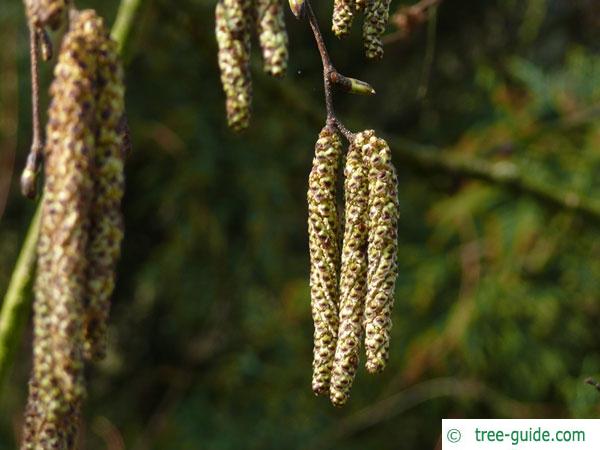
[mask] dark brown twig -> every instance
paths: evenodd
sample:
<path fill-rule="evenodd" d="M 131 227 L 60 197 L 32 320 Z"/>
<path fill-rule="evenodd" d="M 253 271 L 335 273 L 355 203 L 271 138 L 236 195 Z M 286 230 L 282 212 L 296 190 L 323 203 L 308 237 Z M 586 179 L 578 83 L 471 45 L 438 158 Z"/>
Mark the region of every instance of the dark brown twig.
<path fill-rule="evenodd" d="M 34 25 L 29 24 L 30 38 L 30 48 L 32 99 L 32 125 L 33 129 L 32 136 L 32 144 L 27 160 L 25 168 L 21 177 L 21 188 L 23 195 L 29 198 L 35 198 L 37 189 L 37 175 L 41 161 L 43 148 L 43 144 L 41 136 L 39 105 L 39 73 L 38 62 L 39 34 Z"/>
<path fill-rule="evenodd" d="M 327 50 L 318 22 L 311 5 L 310 0 L 305 0 L 305 8 L 312 31 L 321 57 L 323 68 L 324 86 L 325 100 L 327 116 L 327 124 L 335 128 L 350 142 L 354 141 L 355 135 L 345 127 L 341 121 L 336 116 L 333 103 L 332 85 L 346 83 L 348 79 L 339 73 L 333 65 Z"/>

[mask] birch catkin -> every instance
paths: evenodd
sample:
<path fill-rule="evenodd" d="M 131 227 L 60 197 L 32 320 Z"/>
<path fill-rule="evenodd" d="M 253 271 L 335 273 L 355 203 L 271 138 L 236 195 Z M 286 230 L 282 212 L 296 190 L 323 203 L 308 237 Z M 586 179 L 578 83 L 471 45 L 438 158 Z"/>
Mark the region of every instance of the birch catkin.
<path fill-rule="evenodd" d="M 236 131 L 240 131 L 248 127 L 251 113 L 252 86 L 250 70 L 250 51 L 251 47 L 247 13 L 248 5 L 243 0 L 221 0 L 217 3 L 215 12 L 216 24 L 216 37 L 218 45 L 218 59 L 221 75 L 221 80 L 226 99 L 226 112 L 229 126 Z"/>
<path fill-rule="evenodd" d="M 332 20 L 332 30 L 337 37 L 346 37 L 350 32 L 354 15 L 354 9 L 355 5 L 354 0 L 334 0 Z"/>
<path fill-rule="evenodd" d="M 384 53 L 382 39 L 389 17 L 390 0 L 366 0 L 365 11 L 365 16 L 363 26 L 363 38 L 366 57 L 370 59 L 381 59 Z"/>
<path fill-rule="evenodd" d="M 264 71 L 275 77 L 280 77 L 284 75 L 287 68 L 288 58 L 288 37 L 284 19 L 284 9 L 282 4 L 282 0 L 255 0 L 256 10 L 256 26 L 262 51 Z"/>
<path fill-rule="evenodd" d="M 390 333 L 392 324 L 391 316 L 394 300 L 394 291 L 397 274 L 397 232 L 398 210 L 397 179 L 394 167 L 391 161 L 391 151 L 385 140 L 376 137 L 373 130 L 369 130 L 358 135 L 355 145 L 362 147 L 362 152 L 368 171 L 368 265 L 367 290 L 364 319 L 366 358 L 366 368 L 370 373 L 382 372 L 388 360 Z"/>
<path fill-rule="evenodd" d="M 114 263 L 118 256 L 122 230 L 119 208 L 123 190 L 122 139 L 123 95 L 122 72 L 116 56 L 115 46 L 109 39 L 102 20 L 93 10 L 72 13 L 69 32 L 64 37 L 50 92 L 52 97 L 46 130 L 44 195 L 38 250 L 38 269 L 35 287 L 34 320 L 34 361 L 25 420 L 22 449 L 51 449 L 69 450 L 74 448 L 81 405 L 85 392 L 83 376 L 85 338 L 90 344 L 87 348 L 92 356 L 99 355 L 108 311 L 107 302 L 113 287 Z"/>
<path fill-rule="evenodd" d="M 45 190 L 38 253 L 38 274 L 35 287 L 36 301 L 34 305 L 34 364 L 23 448 L 48 448 L 71 449 L 73 438 L 66 431 L 69 423 L 77 422 L 79 407 L 85 393 L 83 378 L 83 307 L 87 266 L 86 249 L 88 241 L 89 210 L 93 194 L 93 182 L 91 175 L 94 153 L 94 91 L 96 60 L 89 47 L 88 33 L 94 19 L 88 14 L 82 14 L 73 19 L 69 33 L 65 36 L 51 89 L 52 100 L 49 111 L 45 152 Z"/>
<path fill-rule="evenodd" d="M 367 239 L 367 207 L 368 197 L 367 174 L 360 146 L 352 143 L 348 151 L 345 169 L 345 226 L 341 265 L 340 288 L 340 301 L 339 312 L 340 322 L 331 382 L 330 399 L 335 406 L 343 406 L 347 401 L 358 365 L 360 345 L 362 337 L 362 323 L 366 291 L 367 271 L 367 257 L 366 253 Z"/>
<path fill-rule="evenodd" d="M 98 29 L 98 43 L 97 48 L 98 60 L 96 106 L 96 121 L 97 127 L 95 155 L 93 172 L 94 182 L 94 197 L 92 203 L 90 221 L 90 240 L 87 252 L 88 259 L 87 282 L 86 288 L 87 300 L 85 320 L 85 355 L 88 359 L 99 360 L 104 357 L 106 350 L 106 331 L 110 306 L 110 299 L 114 288 L 116 264 L 120 254 L 120 248 L 123 235 L 123 222 L 121 210 L 121 202 L 124 192 L 124 136 L 122 132 L 124 112 L 124 95 L 123 70 L 118 56 L 116 43 L 110 39 L 106 29 Z"/>
<path fill-rule="evenodd" d="M 338 277 L 339 255 L 339 227 L 336 200 L 336 180 L 341 154 L 341 140 L 333 128 L 326 126 L 320 133 L 316 144 L 312 170 L 309 176 L 308 205 L 308 224 L 311 267 L 311 302 L 314 325 L 314 352 L 312 388 L 316 395 L 328 394 L 335 349 L 338 325 Z"/>

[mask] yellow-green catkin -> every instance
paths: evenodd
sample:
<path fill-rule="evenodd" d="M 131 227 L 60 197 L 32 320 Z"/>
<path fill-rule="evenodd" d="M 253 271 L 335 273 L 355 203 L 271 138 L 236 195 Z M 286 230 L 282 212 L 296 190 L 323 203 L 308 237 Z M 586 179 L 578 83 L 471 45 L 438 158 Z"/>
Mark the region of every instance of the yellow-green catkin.
<path fill-rule="evenodd" d="M 339 256 L 339 222 L 336 201 L 336 181 L 341 155 L 341 139 L 332 127 L 326 126 L 321 131 L 315 147 L 315 155 L 313 161 L 313 167 L 309 176 L 308 205 L 308 227 L 311 268 L 310 277 L 312 314 L 314 325 L 314 348 L 312 389 L 316 395 L 328 394 L 335 350 L 338 326 L 338 278 Z"/>
<path fill-rule="evenodd" d="M 66 10 L 69 2 L 65 0 L 25 0 L 25 4 L 28 18 L 30 23 L 37 28 L 48 27 L 55 29 L 59 28 L 66 14 Z"/>
<path fill-rule="evenodd" d="M 384 33 L 389 19 L 389 14 L 390 0 L 367 0 L 365 6 L 365 16 L 363 26 L 363 38 L 366 57 L 370 59 L 381 59 L 384 53 L 382 39 Z"/>
<path fill-rule="evenodd" d="M 332 19 L 332 30 L 337 37 L 346 37 L 350 32 L 354 16 L 355 5 L 354 0 L 334 0 Z"/>
<path fill-rule="evenodd" d="M 52 97 L 48 117 L 45 152 L 45 180 L 41 227 L 38 248 L 38 273 L 35 286 L 34 323 L 34 364 L 24 437 L 23 448 L 44 448 L 73 449 L 75 437 L 72 432 L 78 420 L 80 404 L 85 394 L 83 375 L 83 324 L 86 284 L 89 214 L 94 188 L 92 169 L 94 158 L 95 83 L 96 59 L 90 48 L 89 38 L 94 26 L 95 15 L 85 12 L 72 18 L 70 30 L 64 38 L 50 92 Z"/>
<path fill-rule="evenodd" d="M 256 26 L 262 51 L 264 71 L 275 77 L 280 77 L 284 75 L 287 68 L 288 60 L 288 36 L 284 19 L 284 11 L 282 0 L 255 0 L 256 16 Z"/>
<path fill-rule="evenodd" d="M 352 384 L 358 367 L 360 346 L 362 335 L 362 326 L 367 277 L 367 221 L 368 189 L 367 170 L 360 147 L 353 142 L 348 150 L 344 172 L 345 178 L 345 224 L 341 263 L 339 316 L 340 320 L 330 391 L 330 399 L 335 406 L 342 406 L 347 402 Z"/>
<path fill-rule="evenodd" d="M 389 354 L 390 333 L 392 325 L 391 314 L 394 301 L 394 290 L 397 273 L 397 238 L 398 204 L 397 177 L 391 158 L 391 151 L 386 141 L 375 136 L 374 131 L 369 130 L 359 134 L 354 145 L 362 146 L 362 152 L 368 172 L 368 272 L 364 319 L 366 362 L 366 369 L 372 373 L 381 372 L 385 367 Z"/>
<path fill-rule="evenodd" d="M 250 70 L 250 49 L 249 8 L 246 0 L 221 0 L 217 3 L 215 13 L 216 25 L 215 29 L 218 48 L 218 61 L 221 74 L 221 80 L 226 99 L 226 108 L 228 123 L 233 130 L 240 131 L 248 127 L 251 113 L 252 85 Z"/>
<path fill-rule="evenodd" d="M 110 306 L 110 299 L 114 288 L 116 264 L 120 255 L 120 247 L 123 236 L 123 220 L 121 210 L 121 202 L 124 192 L 124 136 L 122 132 L 124 112 L 124 94 L 123 71 L 117 51 L 117 45 L 109 36 L 107 31 L 103 26 L 98 30 L 97 55 L 97 75 L 96 120 L 97 127 L 95 155 L 93 171 L 94 183 L 94 193 L 90 213 L 90 240 L 88 245 L 87 298 L 85 321 L 85 357 L 94 360 L 102 359 L 106 352 L 106 331 Z"/>

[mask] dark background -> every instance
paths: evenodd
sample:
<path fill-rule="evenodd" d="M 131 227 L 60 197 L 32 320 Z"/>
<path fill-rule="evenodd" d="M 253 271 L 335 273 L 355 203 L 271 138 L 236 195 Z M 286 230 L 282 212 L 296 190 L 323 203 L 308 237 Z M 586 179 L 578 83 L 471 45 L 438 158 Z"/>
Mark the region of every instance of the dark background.
<path fill-rule="evenodd" d="M 127 45 L 127 104 L 134 148 L 127 165 L 126 232 L 110 329 L 110 355 L 90 371 L 81 448 L 91 449 L 429 449 L 440 448 L 441 418 L 599 417 L 600 395 L 582 380 L 600 374 L 600 219 L 581 215 L 501 183 L 476 180 L 451 168 L 432 172 L 403 157 L 401 149 L 432 152 L 436 157 L 509 164 L 523 176 L 559 196 L 581 196 L 593 203 L 600 194 L 600 4 L 593 0 L 446 0 L 439 9 L 437 19 L 406 38 L 388 43 L 382 63 L 364 61 L 358 21 L 349 40 L 339 41 L 329 32 L 331 2 L 314 2 L 334 63 L 341 72 L 370 82 L 379 94 L 369 98 L 340 94 L 334 99 L 339 117 L 354 131 L 373 128 L 390 142 L 400 182 L 399 267 L 390 362 L 384 374 L 373 377 L 360 368 L 349 404 L 340 411 L 311 393 L 312 324 L 309 305 L 306 191 L 314 144 L 325 117 L 320 61 L 306 21 L 297 22 L 286 8 L 291 58 L 286 79 L 275 81 L 262 73 L 259 52 L 254 52 L 254 114 L 251 129 L 239 137 L 226 128 L 214 39 L 213 0 L 146 0 Z M 4 0 L 0 11 L 0 292 L 4 292 L 35 205 L 18 194 L 18 179 L 30 141 L 30 105 L 26 26 L 20 1 Z M 13 369 L 0 392 L 0 449 L 16 448 L 31 361 L 31 326 L 24 333 Z M 78 6 L 95 6 L 112 24 L 117 1 L 79 1 Z M 45 64 L 42 80 L 45 95 L 52 70 Z"/>

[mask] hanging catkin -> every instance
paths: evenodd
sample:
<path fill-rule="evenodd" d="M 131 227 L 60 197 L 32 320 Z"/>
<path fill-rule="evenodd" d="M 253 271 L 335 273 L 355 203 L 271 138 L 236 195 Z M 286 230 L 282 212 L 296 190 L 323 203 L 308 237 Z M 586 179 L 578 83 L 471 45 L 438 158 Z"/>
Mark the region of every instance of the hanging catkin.
<path fill-rule="evenodd" d="M 357 368 L 359 359 L 360 344 L 362 337 L 362 325 L 367 276 L 367 207 L 368 197 L 367 172 L 360 146 L 353 142 L 348 151 L 345 169 L 345 226 L 341 265 L 340 288 L 340 301 L 339 312 L 340 322 L 331 382 L 330 399 L 334 405 L 341 406 L 346 403 Z"/>
<path fill-rule="evenodd" d="M 288 58 L 288 37 L 285 25 L 284 16 L 284 9 L 282 4 L 282 0 L 255 0 L 256 10 L 256 26 L 262 51 L 264 71 L 275 77 L 280 77 L 284 75 L 287 68 Z"/>
<path fill-rule="evenodd" d="M 61 25 L 69 2 L 65 0 L 25 0 L 26 11 L 30 23 L 37 28 L 41 28 L 47 26 L 53 29 L 57 29 Z"/>
<path fill-rule="evenodd" d="M 355 142 L 356 146 L 361 146 L 365 164 L 368 169 L 368 190 L 369 194 L 368 207 L 368 271 L 364 321 L 366 358 L 366 369 L 372 373 L 383 371 L 388 358 L 391 325 L 391 312 L 394 301 L 394 290 L 397 273 L 397 229 L 398 211 L 397 178 L 391 159 L 391 151 L 385 140 L 376 137 L 372 129 L 359 134 Z"/>
<path fill-rule="evenodd" d="M 311 268 L 310 280 L 312 313 L 314 324 L 314 351 L 312 388 L 316 395 L 326 394 L 329 390 L 338 326 L 338 277 L 339 255 L 339 223 L 336 202 L 336 180 L 341 154 L 341 140 L 333 128 L 326 126 L 321 131 L 316 144 L 312 170 L 309 176 L 308 205 L 308 225 Z"/>
<path fill-rule="evenodd" d="M 83 308 L 87 262 L 86 251 L 88 240 L 89 210 L 93 195 L 93 181 L 91 175 L 94 153 L 94 122 L 95 104 L 94 91 L 96 63 L 94 54 L 90 50 L 90 34 L 93 28 L 93 18 L 87 13 L 73 18 L 70 31 L 64 38 L 51 89 L 52 100 L 48 114 L 47 139 L 45 150 L 45 181 L 41 228 L 38 249 L 38 274 L 35 287 L 36 300 L 34 306 L 34 365 L 26 424 L 24 448 L 72 448 L 73 436 L 66 432 L 70 423 L 76 423 L 80 404 L 85 392 L 83 380 Z"/>
<path fill-rule="evenodd" d="M 332 19 L 332 30 L 337 37 L 344 37 L 349 35 L 353 20 L 355 4 L 353 0 L 334 0 Z"/>
<path fill-rule="evenodd" d="M 215 12 L 216 24 L 216 37 L 218 45 L 218 59 L 221 75 L 221 80 L 226 98 L 226 112 L 229 126 L 236 131 L 240 131 L 248 127 L 251 113 L 252 86 L 250 70 L 250 34 L 247 11 L 248 7 L 248 0 L 221 0 L 217 3 Z"/>
<path fill-rule="evenodd" d="M 85 338 L 90 356 L 101 354 L 109 297 L 113 287 L 114 262 L 118 256 L 122 230 L 119 208 L 123 190 L 122 148 L 123 144 L 123 95 L 122 70 L 116 57 L 115 44 L 110 41 L 102 20 L 93 10 L 72 13 L 69 32 L 64 37 L 50 92 L 52 97 L 46 131 L 44 196 L 38 250 L 38 267 L 35 287 L 34 320 L 34 362 L 26 411 L 22 449 L 74 449 L 80 408 L 85 392 L 83 376 Z"/>
<path fill-rule="evenodd" d="M 118 56 L 116 43 L 110 39 L 106 29 L 99 29 L 96 108 L 96 145 L 93 171 L 94 185 L 94 195 L 91 207 L 90 226 L 90 241 L 88 246 L 87 299 L 85 322 L 85 356 L 89 359 L 98 360 L 104 357 L 106 350 L 106 331 L 110 305 L 110 298 L 114 289 L 116 264 L 120 254 L 120 247 L 123 236 L 123 221 L 121 211 L 121 202 L 124 191 L 124 135 L 122 131 L 124 112 L 124 95 L 123 70 Z"/>
<path fill-rule="evenodd" d="M 390 0 L 366 0 L 365 9 L 365 16 L 363 26 L 363 38 L 366 57 L 370 59 L 381 59 L 384 53 L 382 39 L 384 33 L 389 19 L 389 14 Z"/>

